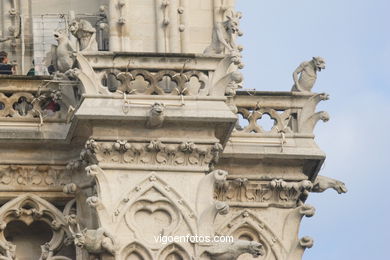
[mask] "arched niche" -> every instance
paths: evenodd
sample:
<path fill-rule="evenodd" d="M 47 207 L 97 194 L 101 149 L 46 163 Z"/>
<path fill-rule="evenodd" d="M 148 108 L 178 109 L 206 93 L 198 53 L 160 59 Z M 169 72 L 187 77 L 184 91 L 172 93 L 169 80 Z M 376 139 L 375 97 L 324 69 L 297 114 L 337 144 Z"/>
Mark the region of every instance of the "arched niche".
<path fill-rule="evenodd" d="M 120 233 L 125 228 L 145 246 L 152 249 L 158 250 L 162 247 L 161 243 L 156 242 L 153 236 L 158 236 L 163 229 L 164 235 L 181 235 L 177 232 L 188 234 L 195 234 L 196 226 L 196 218 L 189 206 L 179 194 L 171 187 L 161 179 L 152 173 L 143 180 L 134 188 L 130 192 L 126 192 L 123 196 L 124 198 L 121 203 L 117 205 L 116 212 L 118 212 L 116 222 L 118 223 L 116 227 L 116 232 Z"/>
<path fill-rule="evenodd" d="M 67 224 L 63 215 L 56 207 L 38 196 L 31 194 L 23 194 L 3 205 L 0 209 L 0 254 L 4 257 L 11 259 L 16 258 L 20 260 L 47 258 L 52 259 L 71 259 L 64 256 L 54 256 L 63 248 L 65 237 L 68 232 L 66 228 Z M 70 257 L 74 256 L 67 252 Z"/>
<path fill-rule="evenodd" d="M 137 242 L 133 242 L 127 246 L 122 250 L 121 259 L 126 260 L 151 260 L 153 259 L 149 251 L 143 246 L 139 243 Z"/>
<path fill-rule="evenodd" d="M 246 210 L 239 213 L 231 216 L 217 229 L 217 233 L 230 236 L 233 236 L 235 240 L 237 239 L 253 241 L 256 241 L 262 244 L 264 248 L 265 254 L 261 259 L 268 260 L 280 260 L 286 258 L 287 251 L 285 247 L 282 243 L 277 237 L 269 226 L 261 220 L 251 211 Z M 247 260 L 258 259 L 249 254 L 243 254 L 237 260 Z"/>
<path fill-rule="evenodd" d="M 167 246 L 160 252 L 158 259 L 161 260 L 191 260 L 191 258 L 184 248 L 179 245 L 174 243 Z"/>

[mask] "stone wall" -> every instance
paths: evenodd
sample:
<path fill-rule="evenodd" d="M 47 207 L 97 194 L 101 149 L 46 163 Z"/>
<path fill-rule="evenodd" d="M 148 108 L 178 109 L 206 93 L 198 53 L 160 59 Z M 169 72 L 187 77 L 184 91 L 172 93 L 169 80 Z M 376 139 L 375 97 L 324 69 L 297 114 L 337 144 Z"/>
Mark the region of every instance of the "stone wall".
<path fill-rule="evenodd" d="M 318 57 L 301 64 L 294 73 L 295 86 L 292 91 L 279 92 L 259 91 L 241 91 L 243 78 L 240 70 L 243 66 L 240 47 L 234 41 L 241 34 L 238 24 L 241 14 L 232 9 L 233 1 L 130 1 L 111 0 L 108 10 L 110 51 L 96 51 L 95 29 L 87 28 L 89 23 L 65 25 L 70 31 L 81 25 L 84 34 L 57 34 L 58 47 L 51 51 L 55 73 L 50 76 L 0 76 L 0 259 L 45 259 L 49 260 L 118 259 L 180 259 L 227 260 L 239 259 L 300 260 L 305 249 L 313 246 L 313 239 L 307 236 L 298 237 L 301 218 L 314 216 L 315 208 L 304 203 L 311 192 L 322 192 L 330 188 L 344 194 L 348 190 L 342 182 L 318 175 L 326 156 L 315 142 L 313 131 L 318 122 L 330 120 L 325 111 L 316 111 L 317 104 L 330 98 L 328 94 L 312 92 L 318 71 L 326 64 Z M 198 237 L 232 236 L 235 240 L 228 243 L 189 240 L 164 243 L 155 240 L 161 236 Z M 184 31 L 177 33 L 176 28 L 185 21 Z M 267 129 L 263 120 L 268 116 L 272 123 Z M 73 42 L 80 43 L 77 49 L 70 48 Z M 51 2 L 41 10 L 54 8 Z M 88 5 L 81 2 L 79 12 Z M 58 7 L 66 9 L 70 5 L 62 4 Z"/>

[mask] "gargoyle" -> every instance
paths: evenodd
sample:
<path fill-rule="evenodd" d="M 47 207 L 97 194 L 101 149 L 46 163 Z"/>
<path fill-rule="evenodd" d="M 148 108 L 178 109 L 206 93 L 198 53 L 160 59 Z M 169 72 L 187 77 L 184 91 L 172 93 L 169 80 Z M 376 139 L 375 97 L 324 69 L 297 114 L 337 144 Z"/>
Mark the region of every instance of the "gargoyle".
<path fill-rule="evenodd" d="M 158 128 L 162 126 L 164 119 L 165 115 L 164 117 L 165 106 L 163 103 L 157 102 L 152 105 L 150 110 L 148 119 L 146 123 L 146 127 L 149 128 Z"/>
<path fill-rule="evenodd" d="M 320 101 L 327 100 L 329 99 L 329 95 L 325 93 L 319 93 L 321 94 L 316 94 L 310 97 L 305 103 L 298 119 L 298 128 L 301 133 L 305 133 L 312 134 L 316 125 L 319 120 L 326 122 L 330 119 L 329 115 L 326 111 L 315 112 L 316 107 Z"/>
<path fill-rule="evenodd" d="M 52 46 L 48 65 L 52 65 L 55 71 L 63 74 L 72 69 L 75 61 L 75 58 L 73 54 L 76 51 L 68 38 L 67 33 L 61 29 L 54 32 L 54 36 L 58 44 L 57 46 L 53 45 Z"/>
<path fill-rule="evenodd" d="M 304 92 L 310 92 L 314 85 L 316 81 L 317 77 L 317 71 L 322 71 L 320 70 L 325 69 L 325 61 L 323 58 L 319 57 L 312 57 L 314 58 L 310 61 L 304 62 L 300 64 L 298 68 L 294 71 L 293 76 L 294 84 L 292 88 L 292 91 Z M 299 73 L 299 77 L 298 79 L 298 75 Z"/>
<path fill-rule="evenodd" d="M 205 253 L 209 256 L 211 260 L 235 260 L 241 255 L 247 253 L 251 254 L 254 257 L 256 257 L 264 255 L 264 250 L 263 245 L 254 241 L 238 240 L 230 244 L 220 244 L 212 247 L 205 250 Z"/>
<path fill-rule="evenodd" d="M 222 170 L 215 170 L 203 177 L 198 186 L 196 202 L 196 209 L 199 217 L 198 221 L 199 235 L 212 235 L 215 233 L 213 227 L 215 219 L 218 214 L 224 215 L 228 213 L 229 207 L 226 202 L 217 201 L 213 198 L 215 186 L 222 185 L 226 180 L 228 173 Z"/>
<path fill-rule="evenodd" d="M 330 118 L 329 114 L 325 111 L 319 111 L 321 112 L 317 112 L 312 115 L 304 121 L 301 119 L 299 127 L 300 127 L 300 132 L 303 133 L 313 133 L 315 127 L 318 121 L 320 120 L 324 122 L 326 122 L 330 120 Z"/>
<path fill-rule="evenodd" d="M 204 54 L 222 54 L 226 50 L 230 53 L 232 53 L 239 50 L 236 45 L 235 40 L 236 36 L 241 36 L 242 34 L 238 27 L 239 25 L 239 21 L 242 17 L 241 13 L 230 12 L 231 14 L 226 15 L 226 20 L 222 22 L 215 23 L 212 33 L 212 40 L 210 45 L 205 49 Z"/>
<path fill-rule="evenodd" d="M 328 177 L 322 176 L 317 176 L 317 177 L 314 182 L 311 192 L 315 192 L 319 193 L 323 192 L 328 189 L 331 188 L 335 190 L 340 194 L 345 193 L 348 191 L 344 183 L 340 181 Z"/>
<path fill-rule="evenodd" d="M 69 26 L 69 30 L 77 39 L 77 44 L 76 49 L 80 51 L 98 51 L 98 46 L 96 40 L 96 30 L 91 24 L 91 23 L 83 19 L 76 19 L 71 22 Z"/>
<path fill-rule="evenodd" d="M 77 229 L 76 233 L 69 224 L 69 229 L 73 237 L 75 246 L 80 248 L 84 248 L 87 252 L 91 254 L 95 254 L 108 253 L 115 256 L 115 244 L 113 236 L 110 234 L 102 227 L 95 230 L 87 229 L 81 230 L 79 224 L 77 224 Z"/>

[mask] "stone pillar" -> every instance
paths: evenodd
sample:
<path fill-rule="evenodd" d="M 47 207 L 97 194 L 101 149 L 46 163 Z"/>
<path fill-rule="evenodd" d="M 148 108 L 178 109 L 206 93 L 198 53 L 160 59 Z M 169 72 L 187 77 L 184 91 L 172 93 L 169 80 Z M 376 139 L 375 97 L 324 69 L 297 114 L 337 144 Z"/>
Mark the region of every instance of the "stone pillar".
<path fill-rule="evenodd" d="M 109 41 L 110 47 L 110 51 L 131 51 L 130 36 L 130 28 L 128 16 L 129 12 L 130 5 L 129 1 L 121 0 L 109 0 L 109 19 L 110 37 Z"/>

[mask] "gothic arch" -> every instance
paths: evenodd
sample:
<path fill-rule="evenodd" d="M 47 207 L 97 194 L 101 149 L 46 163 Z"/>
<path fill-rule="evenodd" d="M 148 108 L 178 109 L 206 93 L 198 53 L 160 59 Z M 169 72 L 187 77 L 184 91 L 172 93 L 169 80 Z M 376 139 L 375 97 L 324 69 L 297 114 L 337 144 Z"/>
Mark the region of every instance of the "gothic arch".
<path fill-rule="evenodd" d="M 196 216 L 187 204 L 176 191 L 154 173 L 152 173 L 147 176 L 137 185 L 131 191 L 126 193 L 121 201 L 117 206 L 115 212 L 115 218 L 116 226 L 114 230 L 119 230 L 125 221 L 128 228 L 134 233 L 134 237 L 140 240 L 149 247 L 157 249 L 161 248 L 161 244 L 150 242 L 151 239 L 145 240 L 145 230 L 151 228 L 151 224 L 143 228 L 137 225 L 137 217 L 143 218 L 147 218 L 153 215 L 157 215 L 166 222 L 164 228 L 164 235 L 174 235 L 182 224 L 179 223 L 185 222 L 190 234 L 196 234 Z"/>
<path fill-rule="evenodd" d="M 137 242 L 133 242 L 125 247 L 122 251 L 121 255 L 121 259 L 126 260 L 139 260 L 137 259 L 144 260 L 151 260 L 153 259 L 151 253 L 144 247 L 139 243 Z"/>
<path fill-rule="evenodd" d="M 285 247 L 274 233 L 271 228 L 250 211 L 246 210 L 237 214 L 233 215 L 229 218 L 217 229 L 217 233 L 219 234 L 235 236 L 242 239 L 255 240 L 263 244 L 266 253 L 263 259 L 268 260 L 273 254 L 276 260 L 286 259 L 285 258 L 287 251 Z"/>
<path fill-rule="evenodd" d="M 191 256 L 187 253 L 185 249 L 179 245 L 175 243 L 171 244 L 170 244 L 163 249 L 159 254 L 158 260 L 191 260 Z"/>
<path fill-rule="evenodd" d="M 62 213 L 57 208 L 47 201 L 34 194 L 23 194 L 8 202 L 0 208 L 0 251 L 2 251 L 2 255 L 6 257 L 14 256 L 16 251 L 16 246 L 8 241 L 6 239 L 4 232 L 8 224 L 15 221 L 23 223 L 28 226 L 38 221 L 43 222 L 49 226 L 52 232 L 52 237 L 50 241 L 41 246 L 42 254 L 52 257 L 60 250 L 64 242 L 65 236 L 68 232 L 67 228 L 67 223 Z M 57 259 L 66 259 L 68 258 L 58 256 Z"/>

